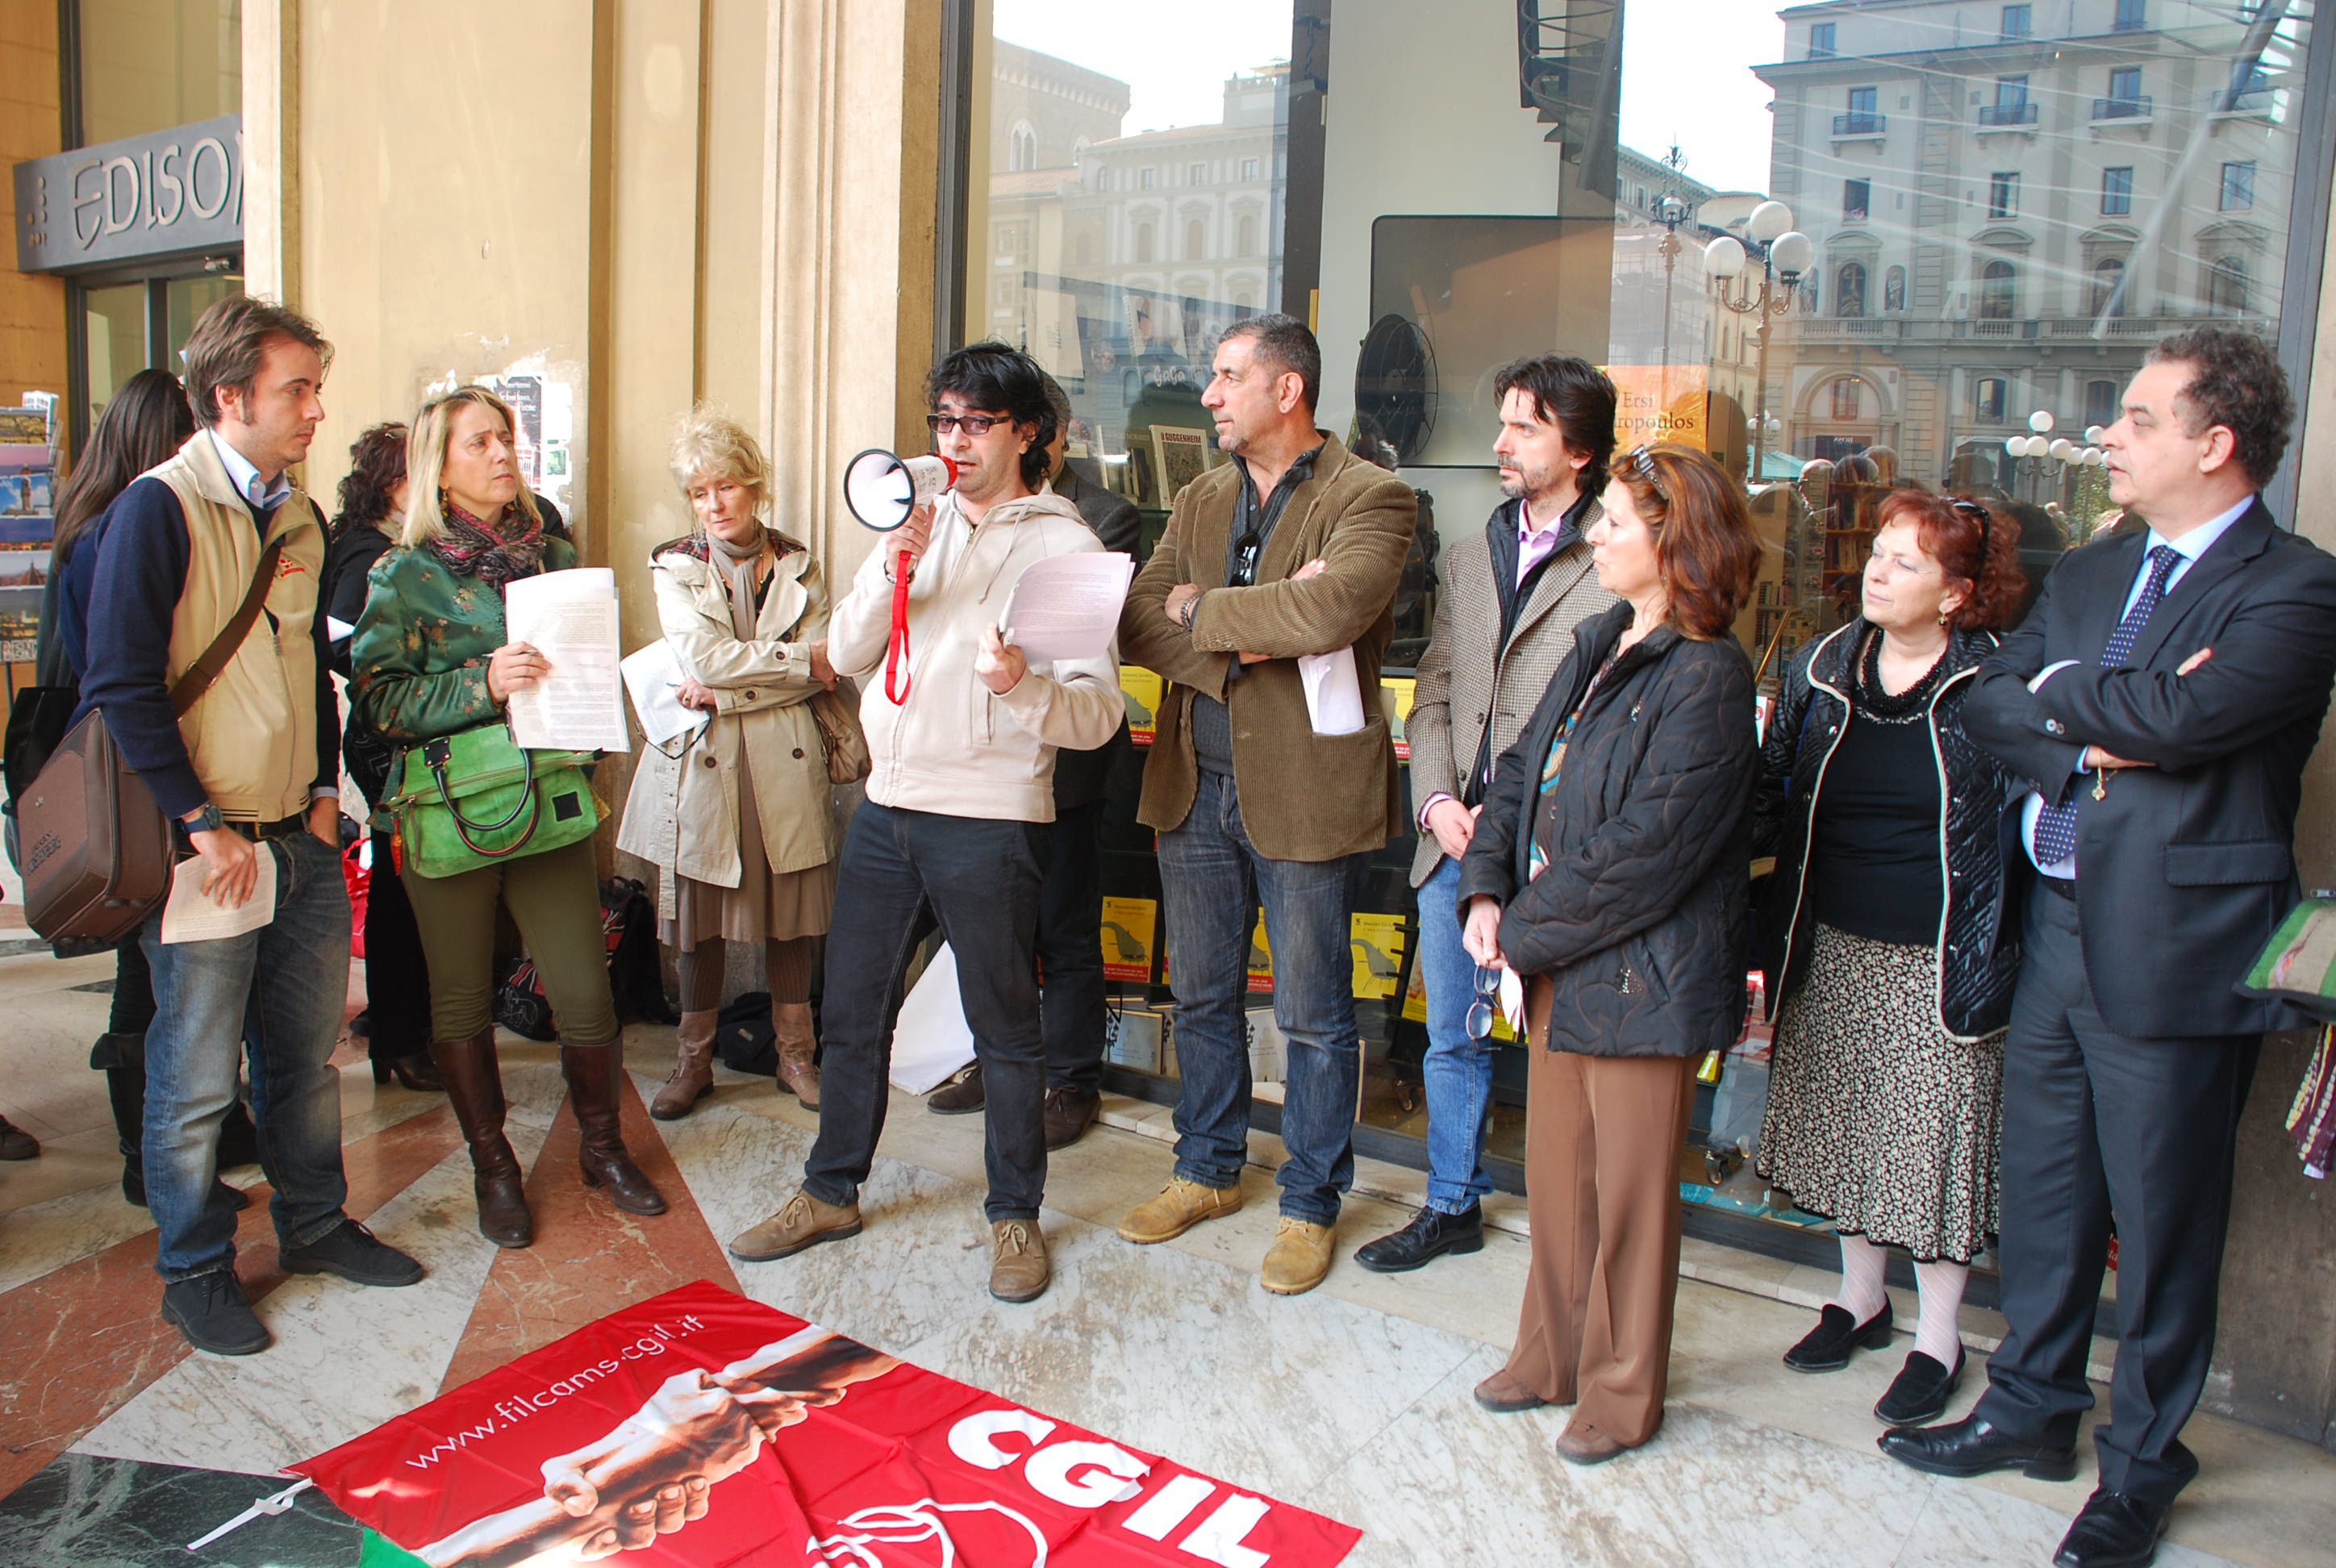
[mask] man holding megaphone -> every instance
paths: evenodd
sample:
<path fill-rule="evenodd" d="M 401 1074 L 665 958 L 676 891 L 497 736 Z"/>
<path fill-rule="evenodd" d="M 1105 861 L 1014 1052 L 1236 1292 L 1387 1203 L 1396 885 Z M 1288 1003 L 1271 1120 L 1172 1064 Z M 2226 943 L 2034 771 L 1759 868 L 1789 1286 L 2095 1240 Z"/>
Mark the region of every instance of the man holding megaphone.
<path fill-rule="evenodd" d="M 1045 1290 L 1050 1273 L 1038 1221 L 1046 1164 L 1043 1117 L 1046 1076 L 1034 957 L 1056 749 L 1091 750 L 1111 739 L 1123 717 L 1115 648 L 1092 658 L 1033 661 L 999 634 L 999 618 L 1025 569 L 1043 559 L 1104 549 L 1070 502 L 1035 491 L 1046 476 L 1056 421 L 1038 365 L 1006 345 L 984 342 L 951 353 L 928 377 L 929 424 L 955 485 L 913 509 L 863 564 L 830 618 L 829 658 L 840 676 L 871 676 L 900 648 L 891 681 L 868 681 L 861 707 L 873 766 L 843 846 L 825 961 L 822 1125 L 799 1190 L 775 1214 L 732 1241 L 731 1253 L 748 1261 L 775 1259 L 860 1232 L 859 1188 L 868 1176 L 887 1107 L 891 1020 L 926 905 L 955 951 L 963 1010 L 985 1073 L 992 1295 L 1027 1301 Z"/>

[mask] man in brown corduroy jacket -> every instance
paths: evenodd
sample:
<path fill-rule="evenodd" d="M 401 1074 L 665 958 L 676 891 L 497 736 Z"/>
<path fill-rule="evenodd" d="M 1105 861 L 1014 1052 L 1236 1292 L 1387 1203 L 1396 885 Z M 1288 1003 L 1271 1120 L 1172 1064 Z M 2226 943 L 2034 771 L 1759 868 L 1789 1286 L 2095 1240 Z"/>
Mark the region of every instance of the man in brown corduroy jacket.
<path fill-rule="evenodd" d="M 1275 1018 L 1288 1042 L 1280 1227 L 1261 1268 L 1266 1289 L 1287 1295 L 1312 1289 L 1329 1270 L 1341 1195 L 1352 1180 L 1351 1138 L 1361 1055 L 1350 990 L 1349 919 L 1364 864 L 1401 827 L 1395 757 L 1377 696 L 1380 661 L 1392 633 L 1391 605 L 1416 522 L 1416 493 L 1313 425 L 1321 358 L 1313 334 L 1293 317 L 1270 315 L 1236 323 L 1219 343 L 1204 402 L 1231 464 L 1207 472 L 1178 493 L 1162 541 L 1132 588 L 1120 628 L 1124 656 L 1169 679 L 1146 768 L 1139 820 L 1157 830 L 1181 1086 L 1174 1176 L 1161 1194 L 1131 1213 L 1118 1229 L 1132 1242 L 1160 1242 L 1241 1205 L 1251 1085 L 1243 1011 L 1250 934 L 1260 905 L 1275 968 Z M 1299 658 L 1344 653 L 1353 660 L 1365 720 L 1348 734 L 1319 734 L 1309 716 Z"/>

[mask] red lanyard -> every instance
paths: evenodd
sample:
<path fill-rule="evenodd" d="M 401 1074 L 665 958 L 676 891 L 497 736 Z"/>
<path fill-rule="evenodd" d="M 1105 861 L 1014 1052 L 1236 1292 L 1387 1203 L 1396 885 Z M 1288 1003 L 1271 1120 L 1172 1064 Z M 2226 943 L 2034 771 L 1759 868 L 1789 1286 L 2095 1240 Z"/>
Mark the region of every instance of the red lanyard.
<path fill-rule="evenodd" d="M 904 705 L 910 687 L 911 675 L 908 667 L 910 647 L 908 625 L 908 609 L 912 564 L 910 553 L 905 550 L 898 551 L 894 569 L 891 626 L 886 663 L 885 691 L 888 697 L 896 706 Z"/>

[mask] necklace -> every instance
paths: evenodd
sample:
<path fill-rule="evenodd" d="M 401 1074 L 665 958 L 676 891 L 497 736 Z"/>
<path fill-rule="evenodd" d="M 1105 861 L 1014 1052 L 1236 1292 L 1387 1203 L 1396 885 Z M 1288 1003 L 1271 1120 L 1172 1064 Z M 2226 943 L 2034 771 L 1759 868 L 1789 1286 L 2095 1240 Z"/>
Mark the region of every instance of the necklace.
<path fill-rule="evenodd" d="M 1940 684 L 1946 659 L 1944 648 L 1920 679 L 1902 693 L 1891 694 L 1885 689 L 1880 675 L 1880 653 L 1885 638 L 1878 630 L 1868 635 L 1860 658 L 1855 686 L 1858 709 L 1862 716 L 1883 724 L 1902 725 L 1918 722 L 1926 716 L 1929 705 Z"/>

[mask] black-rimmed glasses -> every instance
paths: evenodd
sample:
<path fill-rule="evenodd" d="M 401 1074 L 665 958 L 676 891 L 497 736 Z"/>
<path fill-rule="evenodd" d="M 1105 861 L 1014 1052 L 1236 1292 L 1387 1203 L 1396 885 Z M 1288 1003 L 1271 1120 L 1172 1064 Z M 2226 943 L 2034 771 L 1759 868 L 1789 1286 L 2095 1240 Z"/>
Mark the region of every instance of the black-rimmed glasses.
<path fill-rule="evenodd" d="M 1228 577 L 1228 587 L 1247 587 L 1254 584 L 1263 541 L 1256 530 L 1250 530 L 1236 541 L 1232 569 Z"/>
<path fill-rule="evenodd" d="M 1465 1031 L 1470 1040 L 1483 1040 L 1491 1035 L 1495 1016 L 1495 1004 L 1500 987 L 1500 970 L 1495 967 L 1480 964 L 1475 969 L 1475 998 L 1465 1016 Z"/>
<path fill-rule="evenodd" d="M 1009 423 L 1009 416 L 975 414 L 932 414 L 925 416 L 930 432 L 937 435 L 947 433 L 961 426 L 967 434 L 977 438 L 986 434 L 996 425 Z"/>
<path fill-rule="evenodd" d="M 1653 489 L 1667 510 L 1671 503 L 1671 499 L 1660 479 L 1650 448 L 1643 443 L 1634 447 L 1623 456 L 1622 462 L 1633 474 L 1645 480 Z"/>

